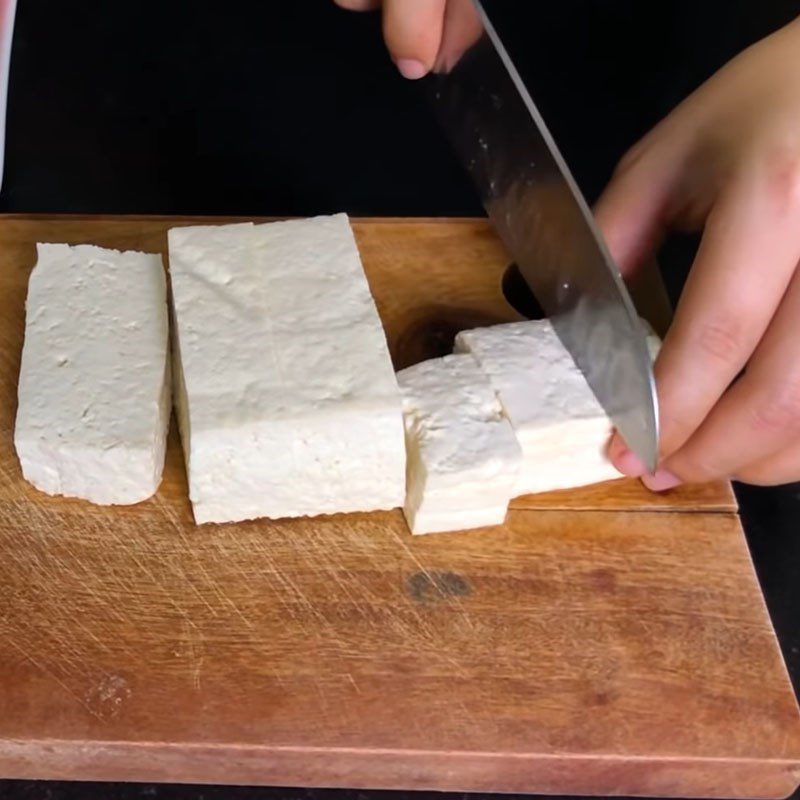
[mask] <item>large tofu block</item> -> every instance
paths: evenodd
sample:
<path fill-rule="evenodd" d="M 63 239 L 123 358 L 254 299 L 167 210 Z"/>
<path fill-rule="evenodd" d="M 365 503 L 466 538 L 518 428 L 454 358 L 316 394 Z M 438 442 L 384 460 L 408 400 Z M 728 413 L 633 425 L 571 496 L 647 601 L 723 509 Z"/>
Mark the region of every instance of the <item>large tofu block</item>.
<path fill-rule="evenodd" d="M 278 518 L 395 508 L 403 504 L 405 479 L 405 450 L 400 397 L 385 338 L 346 214 L 255 225 L 202 226 L 172 229 L 169 233 L 169 252 L 175 319 L 176 400 L 195 518 L 198 523 L 235 521 L 263 517 Z"/>
<path fill-rule="evenodd" d="M 522 449 L 523 458 L 515 494 L 520 495 L 581 486 L 622 477 L 607 458 L 606 452 L 613 426 L 574 361 L 562 344 L 549 321 L 541 320 L 505 324 L 462 332 L 456 338 L 455 351 L 461 353 L 470 353 L 487 375 L 510 421 Z"/>
<path fill-rule="evenodd" d="M 170 405 L 166 280 L 160 255 L 115 251 L 87 245 L 38 244 L 38 260 L 29 280 L 25 334 L 19 381 L 19 401 L 15 431 L 15 444 L 25 479 L 44 492 L 83 498 L 99 504 L 132 504 L 150 497 L 159 485 L 163 469 Z"/>
<path fill-rule="evenodd" d="M 404 511 L 412 533 L 418 534 L 457 530 L 501 524 L 505 518 L 508 504 L 513 495 L 522 457 L 515 435 L 487 378 L 470 355 L 452 355 L 418 364 L 397 373 L 402 396 L 408 458 L 407 473 L 407 490 Z"/>

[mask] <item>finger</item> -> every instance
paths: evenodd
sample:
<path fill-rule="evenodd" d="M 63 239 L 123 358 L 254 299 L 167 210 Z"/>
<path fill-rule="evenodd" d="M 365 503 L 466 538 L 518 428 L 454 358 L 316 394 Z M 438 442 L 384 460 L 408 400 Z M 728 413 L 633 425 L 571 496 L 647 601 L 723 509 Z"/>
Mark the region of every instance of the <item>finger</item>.
<path fill-rule="evenodd" d="M 384 37 L 390 53 L 401 74 L 410 79 L 419 79 L 429 72 L 435 61 L 441 42 L 446 0 L 385 0 L 383 4 L 383 23 Z"/>
<path fill-rule="evenodd" d="M 595 205 L 594 214 L 610 253 L 623 276 L 629 276 L 656 251 L 668 223 L 667 211 L 671 194 L 676 184 L 676 167 L 672 153 L 658 143 L 657 128 L 652 135 L 656 143 L 648 147 L 641 143 L 632 149 L 621 161 L 607 187 Z"/>
<path fill-rule="evenodd" d="M 743 175 L 721 195 L 708 218 L 700 247 L 655 367 L 659 398 L 662 457 L 668 457 L 677 451 L 698 428 L 751 356 L 783 296 L 800 257 L 800 226 L 795 222 L 800 208 L 800 194 L 790 203 L 778 196 L 774 183 L 759 176 Z"/>
<path fill-rule="evenodd" d="M 437 71 L 450 72 L 470 47 L 478 41 L 484 31 L 484 27 L 473 0 L 448 0 L 445 13 L 441 45 L 439 55 L 439 59 L 435 65 Z"/>
<path fill-rule="evenodd" d="M 380 0 L 333 0 L 337 5 L 346 10 L 355 11 L 369 11 L 379 8 L 381 4 Z"/>
<path fill-rule="evenodd" d="M 641 262 L 635 272 L 629 275 L 626 280 L 626 285 L 634 305 L 640 316 L 646 320 L 660 339 L 664 338 L 672 320 L 672 306 L 657 260 L 653 257 L 649 257 Z"/>
<path fill-rule="evenodd" d="M 788 441 L 800 440 L 800 338 L 797 334 L 797 321 L 800 317 L 800 271 L 794 277 L 767 331 L 758 346 L 743 377 L 729 389 L 697 431 L 684 446 L 666 461 L 654 478 L 644 477 L 645 484 L 656 489 L 679 482 L 699 482 L 746 473 L 748 466 L 767 461 L 783 451 Z"/>
<path fill-rule="evenodd" d="M 746 483 L 764 486 L 778 485 L 800 481 L 800 438 L 775 455 L 750 465 L 733 476 L 736 480 Z"/>
<path fill-rule="evenodd" d="M 674 149 L 676 140 L 672 138 L 672 148 L 660 143 L 659 125 L 647 137 L 630 150 L 620 162 L 609 184 L 597 202 L 594 214 L 609 250 L 622 275 L 628 280 L 634 279 L 643 266 L 650 263 L 670 221 L 669 212 L 671 198 L 676 189 L 683 159 L 679 155 L 681 149 Z M 646 471 L 645 464 L 627 446 L 619 433 L 614 432 L 607 451 L 609 459 L 620 472 L 631 477 L 641 477 Z"/>
<path fill-rule="evenodd" d="M 615 431 L 613 434 L 608 446 L 607 453 L 609 459 L 615 468 L 624 475 L 631 477 L 641 477 L 646 473 L 647 469 L 645 463 L 635 454 L 628 447 L 619 432 Z"/>

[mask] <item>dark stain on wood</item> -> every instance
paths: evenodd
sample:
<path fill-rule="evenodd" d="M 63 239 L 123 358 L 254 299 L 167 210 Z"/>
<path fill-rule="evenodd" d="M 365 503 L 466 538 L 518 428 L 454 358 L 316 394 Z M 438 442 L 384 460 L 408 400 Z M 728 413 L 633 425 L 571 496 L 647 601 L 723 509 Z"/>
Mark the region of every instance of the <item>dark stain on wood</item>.
<path fill-rule="evenodd" d="M 398 338 L 393 354 L 396 369 L 402 369 L 427 359 L 448 355 L 453 352 L 455 336 L 461 331 L 509 321 L 498 315 L 477 312 L 473 309 L 456 309 L 444 307 L 431 307 L 420 311 L 417 317 L 413 321 L 409 321 Z"/>
<path fill-rule="evenodd" d="M 458 573 L 448 572 L 416 572 L 408 578 L 406 584 L 408 593 L 415 602 L 424 605 L 429 605 L 448 601 L 452 599 L 468 596 L 472 590 L 468 581 Z"/>
<path fill-rule="evenodd" d="M 594 570 L 589 573 L 588 577 L 590 585 L 599 592 L 604 593 L 610 593 L 616 591 L 617 587 L 617 578 L 615 573 L 611 570 L 604 568 Z"/>

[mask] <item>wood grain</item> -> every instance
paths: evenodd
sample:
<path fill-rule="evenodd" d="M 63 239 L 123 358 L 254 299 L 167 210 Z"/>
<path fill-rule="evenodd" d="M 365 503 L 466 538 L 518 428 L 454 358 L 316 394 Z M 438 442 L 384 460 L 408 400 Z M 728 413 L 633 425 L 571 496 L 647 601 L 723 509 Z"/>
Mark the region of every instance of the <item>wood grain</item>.
<path fill-rule="evenodd" d="M 499 530 L 411 538 L 398 512 L 196 528 L 192 523 L 177 439 L 172 432 L 164 484 L 155 499 L 131 508 L 107 509 L 39 494 L 21 479 L 11 440 L 26 283 L 37 239 L 156 250 L 173 220 L 146 218 L 90 219 L 0 218 L 0 521 L 0 776 L 11 777 L 289 784 L 293 785 L 698 796 L 781 797 L 800 782 L 800 718 L 728 488 L 719 485 L 654 499 L 624 480 L 577 492 L 519 499 Z M 446 350 L 461 327 L 514 318 L 500 291 L 504 253 L 482 221 L 363 221 L 355 229 L 398 367 Z"/>

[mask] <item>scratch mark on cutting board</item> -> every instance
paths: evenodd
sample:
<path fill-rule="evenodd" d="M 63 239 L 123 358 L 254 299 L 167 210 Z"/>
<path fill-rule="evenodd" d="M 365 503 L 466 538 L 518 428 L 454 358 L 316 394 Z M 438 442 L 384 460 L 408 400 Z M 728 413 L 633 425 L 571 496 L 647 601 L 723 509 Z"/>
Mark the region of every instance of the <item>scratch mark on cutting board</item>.
<path fill-rule="evenodd" d="M 157 493 L 155 499 L 164 519 L 168 522 L 175 532 L 181 543 L 183 553 L 190 556 L 194 564 L 198 566 L 207 582 L 212 582 L 200 559 L 196 556 L 195 547 L 187 536 L 185 531 L 170 507 Z M 206 609 L 211 613 L 212 617 L 216 618 L 218 614 L 216 609 L 196 586 L 190 575 L 181 567 L 178 572 L 190 590 Z"/>
<path fill-rule="evenodd" d="M 71 621 L 75 626 L 86 634 L 90 639 L 96 643 L 101 651 L 106 652 L 112 652 L 112 649 L 107 642 L 102 640 L 87 626 L 76 617 Z M 63 646 L 65 643 L 59 642 L 59 646 Z"/>
<path fill-rule="evenodd" d="M 236 602 L 227 594 L 222 590 L 219 583 L 211 578 L 207 571 L 200 561 L 196 561 L 201 571 L 205 576 L 211 590 L 222 603 L 226 605 L 245 623 L 246 627 L 253 629 L 255 624 L 246 616 Z"/>
<path fill-rule="evenodd" d="M 268 570 L 279 584 L 286 594 L 296 597 L 310 613 L 324 625 L 330 628 L 330 621 L 325 617 L 291 577 L 288 573 L 280 570 L 278 566 L 266 547 L 260 549 L 260 556 L 264 558 L 268 565 Z"/>
<path fill-rule="evenodd" d="M 75 643 L 74 637 L 61 635 L 64 617 L 57 617 L 49 627 L 45 641 L 50 648 L 49 653 L 57 655 L 58 663 L 69 673 L 79 674 L 86 678 L 91 675 L 91 671 L 86 664 L 83 655 Z M 19 642 L 36 641 L 37 633 L 32 625 L 25 617 L 13 620 L 12 626 L 6 623 L 6 637 L 15 644 L 16 648 L 32 661 L 30 654 Z M 51 608 L 46 601 L 42 601 L 42 608 Z M 74 621 L 73 616 L 68 610 L 70 621 Z"/>
<path fill-rule="evenodd" d="M 352 674 L 348 672 L 346 675 L 347 678 L 354 688 L 357 694 L 361 695 L 362 693 L 360 688 L 354 678 Z"/>
<path fill-rule="evenodd" d="M 328 712 L 330 707 L 328 701 L 327 696 L 321 681 L 312 678 L 312 681 L 315 688 L 320 699 L 320 703 L 325 712 Z"/>
<path fill-rule="evenodd" d="M 180 617 L 185 616 L 185 610 L 177 603 L 173 594 L 138 555 L 134 550 L 130 550 L 127 554 L 131 560 L 161 593 L 165 599 Z M 203 605 L 207 608 L 213 617 L 218 617 L 217 612 L 213 605 L 199 592 L 187 575 L 182 570 L 178 570 L 173 573 L 182 579 L 190 588 L 195 594 Z"/>
<path fill-rule="evenodd" d="M 163 515 L 176 532 L 183 546 L 184 553 L 189 554 L 192 560 L 192 564 L 199 572 L 209 590 L 219 600 L 237 615 L 250 630 L 255 626 L 231 597 L 223 591 L 219 582 L 212 577 L 207 570 L 202 558 L 198 557 L 195 548 L 189 540 L 183 528 L 160 497 L 158 502 L 162 509 Z M 190 576 L 186 575 L 185 571 L 181 570 L 183 576 L 194 593 L 211 612 L 214 617 L 218 616 L 216 609 L 193 583 Z"/>
<path fill-rule="evenodd" d="M 205 652 L 204 638 L 201 630 L 187 617 L 182 618 L 183 636 L 187 649 L 187 656 L 191 668 L 192 682 L 195 690 L 201 691 L 201 676 L 204 664 Z"/>
<path fill-rule="evenodd" d="M 82 707 L 90 714 L 98 720 L 103 718 L 79 695 L 72 689 L 56 674 L 41 663 L 16 642 L 12 639 L 6 638 L 7 642 L 43 674 L 54 681 L 60 686 Z"/>

